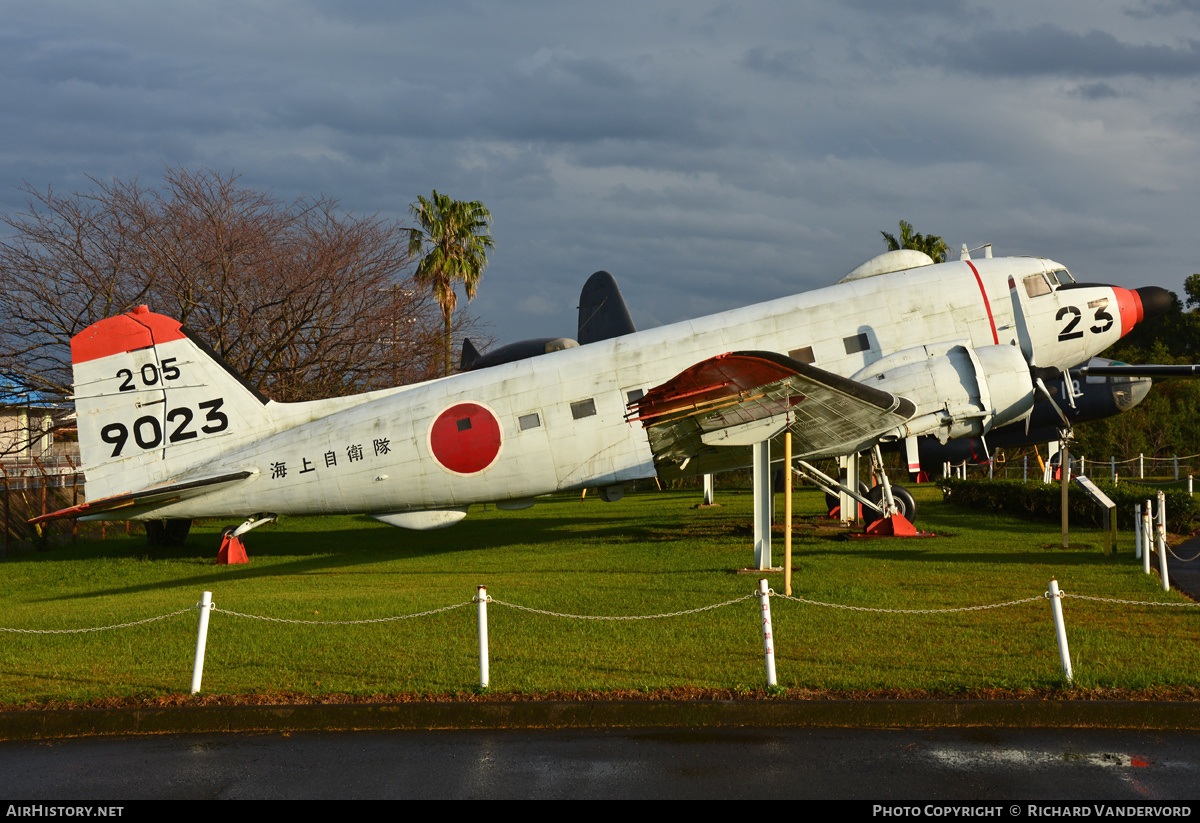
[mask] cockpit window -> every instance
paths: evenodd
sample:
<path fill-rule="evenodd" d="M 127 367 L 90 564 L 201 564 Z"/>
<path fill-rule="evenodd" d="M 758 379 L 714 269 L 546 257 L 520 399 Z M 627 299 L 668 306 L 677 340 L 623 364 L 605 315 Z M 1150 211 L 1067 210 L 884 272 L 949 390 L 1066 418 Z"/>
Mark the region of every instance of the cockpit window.
<path fill-rule="evenodd" d="M 1027 295 L 1031 298 L 1051 293 L 1051 289 L 1049 284 L 1046 279 L 1041 273 L 1024 277 L 1024 284 Z"/>
<path fill-rule="evenodd" d="M 1057 285 L 1065 285 L 1075 283 L 1074 279 L 1066 269 L 1059 269 L 1049 272 L 1047 276 L 1051 283 Z"/>

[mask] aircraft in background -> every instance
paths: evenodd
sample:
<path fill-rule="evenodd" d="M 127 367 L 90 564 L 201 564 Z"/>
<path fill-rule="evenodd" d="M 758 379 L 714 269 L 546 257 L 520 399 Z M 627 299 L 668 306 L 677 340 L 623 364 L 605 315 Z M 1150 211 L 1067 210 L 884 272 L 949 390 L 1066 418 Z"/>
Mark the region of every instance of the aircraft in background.
<path fill-rule="evenodd" d="M 244 518 L 239 534 L 282 515 L 364 513 L 397 527 L 428 529 L 458 522 L 476 502 L 516 509 L 554 491 L 599 487 L 603 498 L 616 499 L 631 481 L 708 473 L 751 465 L 751 447 L 792 431 L 798 464 L 903 443 L 912 460 L 922 435 L 945 440 L 978 436 L 1025 420 L 1060 372 L 1099 353 L 1169 303 L 1169 292 L 1153 287 L 1134 289 L 1075 282 L 1064 266 L 1039 257 L 969 259 L 937 264 L 920 252 L 900 250 L 875 257 L 833 286 L 653 329 L 593 337 L 563 348 L 413 385 L 320 401 L 283 404 L 267 400 L 177 321 L 142 308 L 91 325 L 71 341 L 80 446 L 90 502 L 40 518 L 134 519 L 167 523 L 195 518 Z M 885 514 L 897 511 L 885 484 Z"/>

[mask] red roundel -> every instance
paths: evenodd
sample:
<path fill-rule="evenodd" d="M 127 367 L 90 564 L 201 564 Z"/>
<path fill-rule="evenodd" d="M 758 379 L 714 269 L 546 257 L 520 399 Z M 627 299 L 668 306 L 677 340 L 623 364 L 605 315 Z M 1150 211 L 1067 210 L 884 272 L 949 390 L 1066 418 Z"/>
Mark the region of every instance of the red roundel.
<path fill-rule="evenodd" d="M 491 466 L 498 456 L 502 445 L 502 436 L 499 422 L 494 414 L 484 406 L 474 403 L 461 403 L 446 409 L 434 421 L 429 432 L 430 449 L 435 459 L 442 467 L 457 474 L 468 475 L 479 473 Z"/>

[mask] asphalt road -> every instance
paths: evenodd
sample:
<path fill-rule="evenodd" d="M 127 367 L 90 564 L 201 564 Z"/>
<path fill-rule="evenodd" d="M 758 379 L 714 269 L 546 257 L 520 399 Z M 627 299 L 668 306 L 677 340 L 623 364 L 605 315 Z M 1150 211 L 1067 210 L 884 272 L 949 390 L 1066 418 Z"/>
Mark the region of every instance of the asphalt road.
<path fill-rule="evenodd" d="M 40 802 L 223 799 L 679 798 L 827 798 L 875 801 L 994 801 L 1027 817 L 1026 801 L 1110 800 L 1125 804 L 1200 799 L 1200 737 L 1194 733 L 1090 730 L 936 729 L 932 730 L 664 728 L 651 730 L 435 731 L 153 736 L 0 743 L 0 798 Z"/>

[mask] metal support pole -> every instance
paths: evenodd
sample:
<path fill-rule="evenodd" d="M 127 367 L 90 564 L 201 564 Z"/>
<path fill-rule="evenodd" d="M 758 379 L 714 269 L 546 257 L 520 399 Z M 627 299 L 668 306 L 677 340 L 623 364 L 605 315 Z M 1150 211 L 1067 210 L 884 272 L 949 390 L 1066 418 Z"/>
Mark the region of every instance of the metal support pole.
<path fill-rule="evenodd" d="M 1060 654 L 1060 658 L 1065 678 L 1070 685 L 1073 681 L 1073 676 L 1065 628 L 1061 606 L 1061 594 L 1056 579 L 1051 579 L 1049 595 L 1051 602 L 1056 635 Z"/>
<path fill-rule="evenodd" d="M 1166 516 L 1165 493 L 1159 490 L 1158 499 L 1157 548 L 1159 555 L 1160 574 L 1163 591 L 1170 591 L 1166 551 Z"/>
<path fill-rule="evenodd" d="M 211 597 L 213 593 L 204 590 L 199 607 L 200 611 L 198 632 L 191 686 L 191 694 L 196 694 L 200 691 L 202 678 L 210 612 L 212 607 Z"/>
<path fill-rule="evenodd" d="M 1060 448 L 1060 463 L 1062 483 L 1061 498 L 1062 512 L 1061 516 L 1062 528 L 1062 549 L 1069 548 L 1068 522 L 1069 518 L 1068 498 L 1069 484 L 1069 443 L 1064 436 Z"/>
<path fill-rule="evenodd" d="M 792 594 L 791 580 L 792 574 L 792 542 L 793 514 L 792 435 L 790 429 L 784 433 L 785 453 L 785 473 L 786 477 L 785 494 L 785 530 L 784 534 L 785 544 L 785 594 L 789 596 Z"/>
<path fill-rule="evenodd" d="M 769 453 L 770 441 L 764 441 L 753 446 L 753 468 L 754 544 L 754 556 L 755 568 L 762 570 L 771 567 L 771 518 L 773 498 Z"/>
<path fill-rule="evenodd" d="M 478 618 L 480 689 L 488 689 L 490 680 L 488 634 L 487 619 L 487 603 L 489 599 L 485 586 L 479 584 L 477 588 Z"/>
<path fill-rule="evenodd" d="M 714 501 L 714 477 L 712 473 L 707 473 L 703 475 L 703 505 L 713 505 Z"/>
<path fill-rule="evenodd" d="M 1135 538 L 1135 559 L 1141 559 L 1142 555 L 1142 539 L 1143 529 L 1142 525 L 1141 504 L 1136 504 L 1134 508 Z"/>
<path fill-rule="evenodd" d="M 767 682 L 767 687 L 775 687 L 777 682 L 773 646 L 773 634 L 770 611 L 768 583 L 766 579 L 760 579 L 758 592 L 760 599 L 762 618 L 762 626 Z"/>
<path fill-rule="evenodd" d="M 1139 459 L 1138 457 L 1139 465 L 1139 479 L 1144 479 L 1144 454 L 1139 452 Z"/>
<path fill-rule="evenodd" d="M 1152 525 L 1151 500 L 1147 499 L 1145 502 L 1142 514 L 1143 548 L 1143 572 L 1148 575 L 1150 572 L 1150 560 L 1151 548 L 1153 540 L 1152 533 Z"/>

